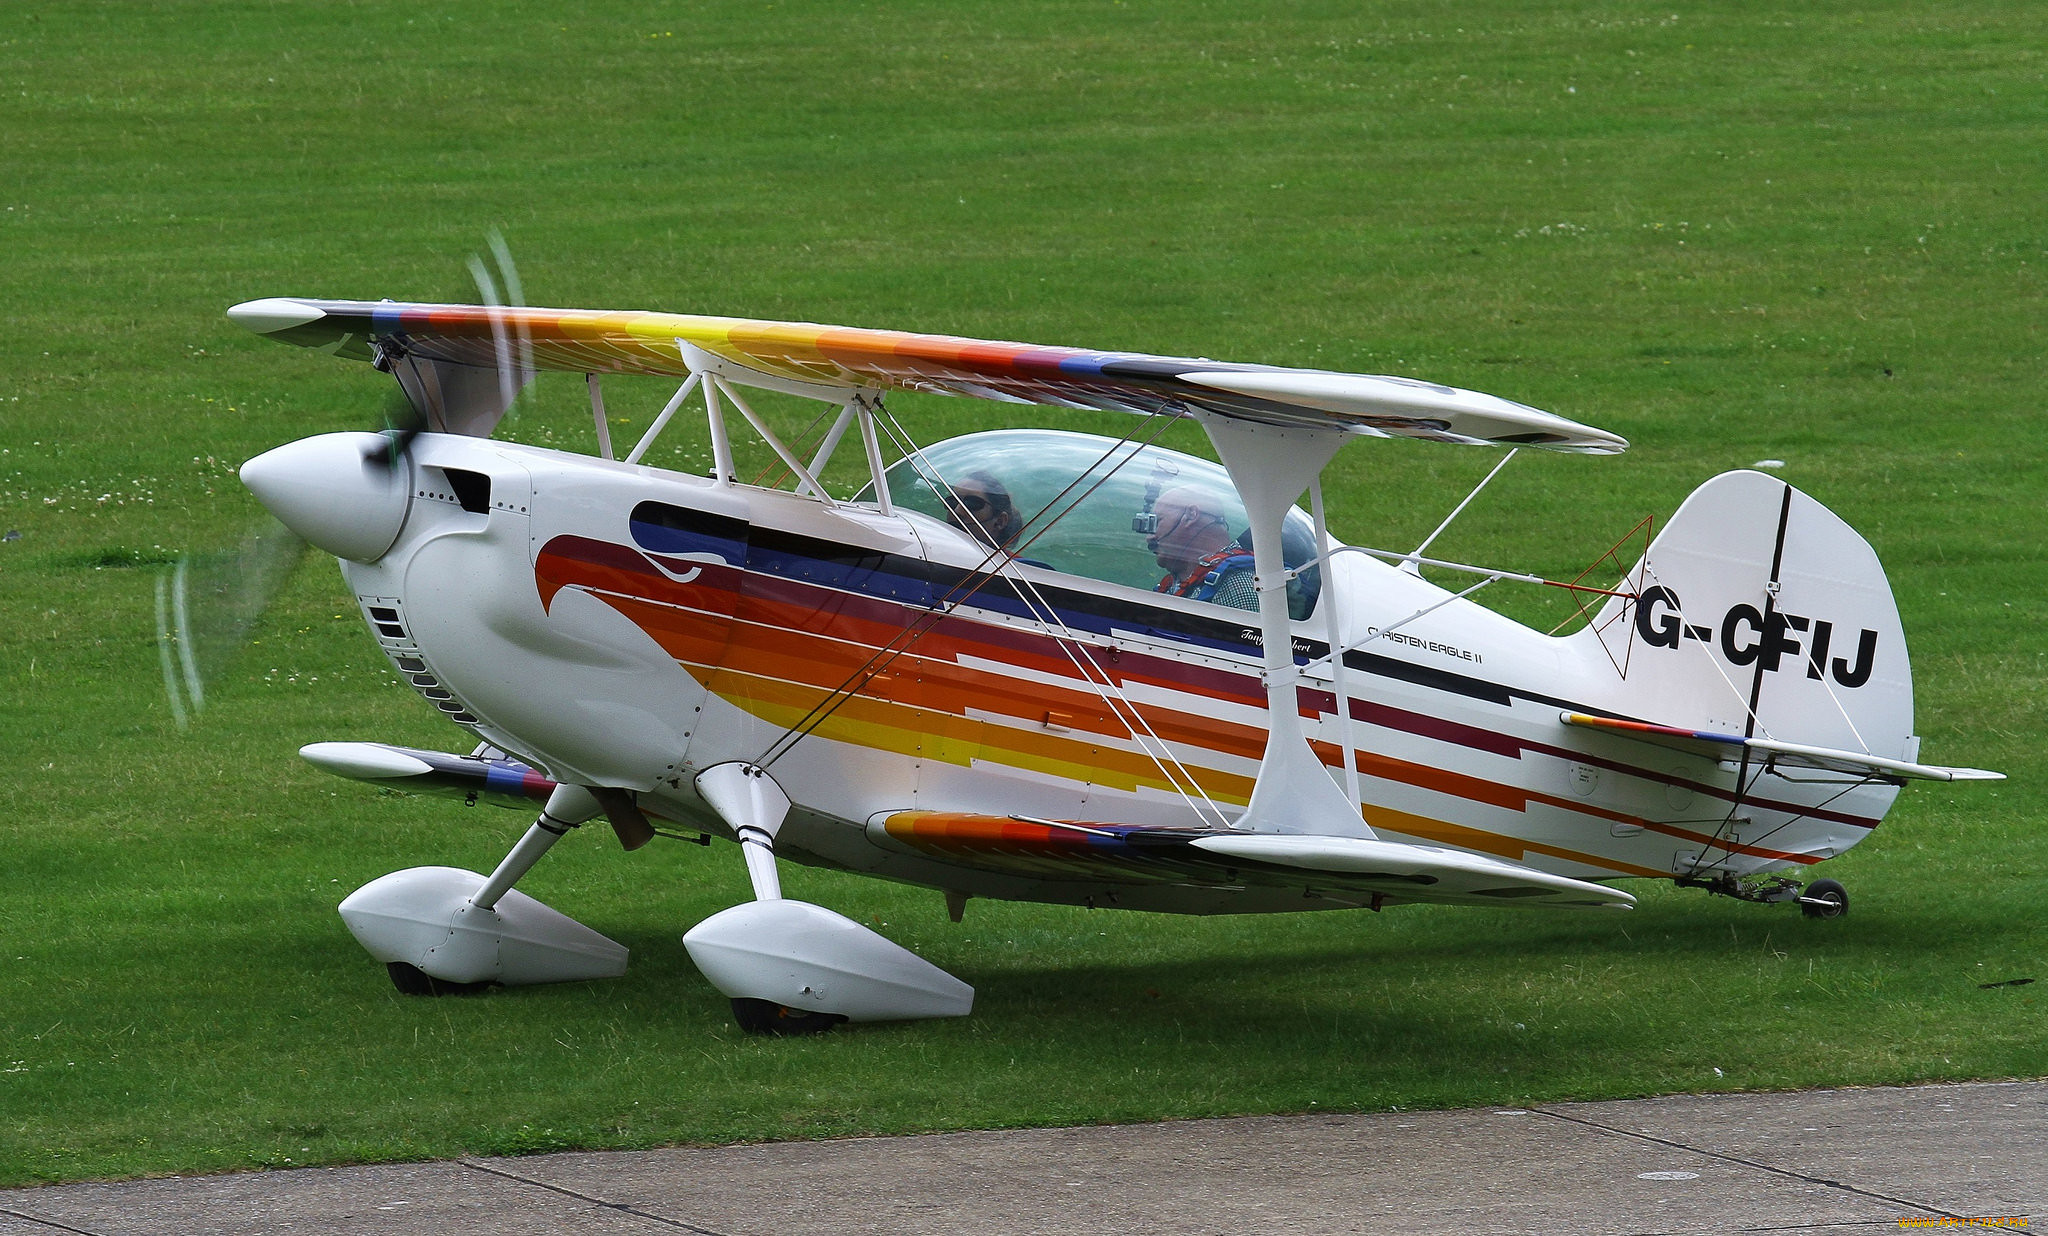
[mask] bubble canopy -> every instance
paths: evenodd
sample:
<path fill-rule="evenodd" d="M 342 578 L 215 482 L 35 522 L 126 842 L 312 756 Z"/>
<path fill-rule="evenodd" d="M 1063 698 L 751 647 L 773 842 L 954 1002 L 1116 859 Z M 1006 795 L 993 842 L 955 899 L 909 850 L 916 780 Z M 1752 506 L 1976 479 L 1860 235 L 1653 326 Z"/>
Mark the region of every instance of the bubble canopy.
<path fill-rule="evenodd" d="M 1069 574 L 1150 591 L 1159 583 L 1163 572 L 1140 528 L 1162 493 L 1192 489 L 1204 495 L 1206 508 L 1222 513 L 1229 534 L 1249 546 L 1249 518 L 1227 471 L 1220 464 L 1167 449 L 1071 431 L 1008 428 L 947 439 L 891 466 L 886 473 L 892 503 L 947 522 L 947 505 L 933 483 L 934 476 L 948 486 L 982 488 L 991 477 L 1007 491 L 1024 527 L 1011 549 L 1024 560 Z M 1290 568 L 1314 559 L 1314 523 L 1297 507 L 1289 511 L 1283 525 L 1283 554 Z M 1299 620 L 1313 609 L 1317 584 L 1311 570 L 1290 585 L 1290 612 Z"/>

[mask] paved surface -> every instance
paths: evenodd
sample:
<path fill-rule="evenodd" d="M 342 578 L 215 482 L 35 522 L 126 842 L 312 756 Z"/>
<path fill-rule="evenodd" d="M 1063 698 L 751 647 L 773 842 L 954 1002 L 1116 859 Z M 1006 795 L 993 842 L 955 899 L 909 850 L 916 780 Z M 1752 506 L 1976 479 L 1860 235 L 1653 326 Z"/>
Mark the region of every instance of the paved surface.
<path fill-rule="evenodd" d="M 472 1230 L 496 1236 L 684 1232 L 739 1236 L 809 1233 L 1425 1233 L 1899 1232 L 1902 1219 L 2048 1219 L 2048 1081 L 1671 1099 L 1394 1115 L 1280 1117 L 638 1152 L 566 1154 L 411 1165 L 302 1170 L 0 1191 L 0 1236 L 341 1232 L 405 1236 Z"/>

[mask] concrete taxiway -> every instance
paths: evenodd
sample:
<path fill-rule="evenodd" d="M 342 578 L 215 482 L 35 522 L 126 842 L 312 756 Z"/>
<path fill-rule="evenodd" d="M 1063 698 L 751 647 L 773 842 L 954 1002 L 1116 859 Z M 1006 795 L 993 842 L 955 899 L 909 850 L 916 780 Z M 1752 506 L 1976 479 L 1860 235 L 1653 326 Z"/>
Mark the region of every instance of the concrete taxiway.
<path fill-rule="evenodd" d="M 2023 1228 L 2036 1216 L 2048 1224 L 2048 1080 L 1548 1105 L 1525 1109 L 1254 1118 L 629 1152 L 576 1153 L 403 1165 L 295 1170 L 0 1191 L 0 1236 L 129 1236 L 335 1232 L 409 1236 L 471 1230 L 496 1236 L 687 1232 L 716 1236 L 789 1236 L 793 1233 L 1436 1233 L 1620 1233 L 1827 1232 Z"/>

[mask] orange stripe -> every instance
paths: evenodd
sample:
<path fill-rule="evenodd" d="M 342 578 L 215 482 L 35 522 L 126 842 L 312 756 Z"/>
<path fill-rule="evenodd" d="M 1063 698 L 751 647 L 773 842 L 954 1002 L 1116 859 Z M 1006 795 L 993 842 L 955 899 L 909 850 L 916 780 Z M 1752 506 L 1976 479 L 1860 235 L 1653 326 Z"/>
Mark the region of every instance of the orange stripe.
<path fill-rule="evenodd" d="M 1175 787 L 1145 754 L 1022 730 L 868 696 L 854 696 L 832 712 L 813 732 L 827 739 L 966 767 L 977 759 L 1055 775 L 1075 782 L 1128 791 L 1143 787 L 1174 791 Z M 816 688 L 728 670 L 711 671 L 706 677 L 693 671 L 715 694 L 764 721 L 785 729 L 795 726 L 824 695 Z M 1212 799 L 1240 805 L 1249 800 L 1252 778 L 1211 768 L 1189 765 L 1188 772 Z"/>
<path fill-rule="evenodd" d="M 1034 726 L 1056 711 L 1065 728 L 1122 740 L 1130 737 L 1123 719 L 1086 688 L 1052 686 L 953 663 L 930 654 L 959 651 L 963 640 L 927 636 L 931 643 L 918 654 L 902 653 L 816 729 L 821 737 L 965 767 L 978 758 L 1106 787 L 1174 789 L 1148 756 L 965 717 L 971 708 Z M 625 591 L 646 581 L 596 564 L 578 563 L 578 586 L 619 588 L 596 593 L 687 666 L 725 665 L 709 675 L 696 675 L 722 697 L 762 719 L 789 729 L 872 657 L 876 647 L 848 641 L 858 633 L 900 634 L 888 625 L 839 614 L 818 635 L 760 621 L 791 607 L 740 596 L 741 619 L 644 600 Z M 1362 751 L 1355 754 L 1360 773 L 1524 814 L 1532 801 L 1585 817 L 1633 825 L 1692 843 L 1776 861 L 1812 864 L 1814 857 L 1723 840 L 1693 830 L 1436 767 Z M 1267 740 L 1264 729 L 1151 705 L 1139 713 L 1164 741 L 1228 756 L 1257 760 Z M 1463 848 L 1518 857 L 1527 850 L 1628 874 L 1667 878 L 1671 874 L 1559 847 L 1374 807 L 1367 815 L 1393 815 L 1428 829 L 1409 833 Z M 1248 802 L 1252 780 L 1208 768 L 1189 769 L 1211 798 L 1232 803 Z M 1333 768 L 1342 762 L 1337 744 L 1311 741 L 1320 761 Z M 790 681 L 792 670 L 806 671 L 804 681 Z"/>

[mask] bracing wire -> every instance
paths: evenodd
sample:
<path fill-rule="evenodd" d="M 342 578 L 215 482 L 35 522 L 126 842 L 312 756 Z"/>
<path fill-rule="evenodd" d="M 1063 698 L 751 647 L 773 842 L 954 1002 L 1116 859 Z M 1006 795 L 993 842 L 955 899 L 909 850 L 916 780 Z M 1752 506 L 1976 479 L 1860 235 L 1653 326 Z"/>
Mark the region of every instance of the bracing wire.
<path fill-rule="evenodd" d="M 1034 582 L 1015 573 L 1004 573 L 1022 601 L 1033 610 L 1032 618 L 1053 635 L 1054 641 L 1132 739 L 1196 815 L 1223 825 L 1227 820 L 1196 779 L 1097 660 L 1085 641 L 1058 617 L 1058 613 Z M 1140 445 L 1133 448 L 1049 520 L 1017 550 L 1021 553 L 1161 436 L 1168 422 L 1163 418 L 1160 427 Z M 1137 438 L 1135 432 L 1124 437 L 1031 517 L 1034 523 L 1053 510 L 1083 481 Z M 935 487 L 951 488 L 928 467 L 920 452 L 906 452 L 921 475 Z M 1014 561 L 1009 555 L 998 553 L 996 571 L 1002 573 Z M 909 438 L 899 423 L 893 423 L 890 432 L 899 442 Z M 1201 798 L 1204 806 L 1196 806 L 1188 789 Z"/>
<path fill-rule="evenodd" d="M 1000 549 L 993 549 L 946 593 L 935 600 L 932 614 L 921 623 L 908 624 L 889 643 L 884 645 L 771 747 L 760 762 L 763 767 L 784 753 L 852 695 L 857 693 L 876 673 L 934 625 L 947 609 L 964 603 L 992 578 L 1009 556 Z M 949 489 L 924 460 L 921 452 L 882 406 L 873 410 L 881 414 L 875 421 L 929 485 Z M 1129 443 L 1128 436 L 1118 447 Z M 1045 513 L 1042 508 L 1034 520 Z"/>
<path fill-rule="evenodd" d="M 1063 622 L 1037 585 L 1014 571 L 1014 557 L 1002 548 L 994 548 L 935 603 L 931 613 L 908 625 L 870 657 L 773 744 L 757 763 L 765 768 L 806 737 L 947 614 L 969 600 L 997 575 L 1002 575 L 1090 687 L 1159 770 L 1162 777 L 1198 816 L 1223 824 L 1224 815 L 1184 765 L 1074 631 Z M 1134 447 L 1135 431 L 1107 449 L 1102 457 L 1032 515 L 1028 523 L 1044 523 L 1017 551 L 1021 552 L 1165 432 L 1171 418 L 1160 417 L 1157 429 Z M 922 479 L 940 492 L 951 492 L 901 425 L 883 408 L 875 421 Z M 1068 495 L 1121 452 L 1124 456 L 1069 502 Z"/>
<path fill-rule="evenodd" d="M 1855 790 L 1878 783 L 1882 778 L 1864 777 L 1852 782 L 1818 803 L 1799 807 L 1796 811 L 1786 812 L 1787 819 L 1760 835 L 1746 840 L 1732 837 L 1737 812 L 1744 805 L 1750 787 L 1770 769 L 1767 762 L 1758 768 L 1747 784 L 1738 781 L 1732 803 L 1684 875 L 1694 879 L 1708 866 L 1707 855 L 1716 849 L 1732 857 L 1737 851 L 1736 846 L 1751 848 L 1759 847 L 1779 832 L 1828 808 Z M 1731 834 L 1730 840 L 1723 841 L 1723 832 Z"/>

